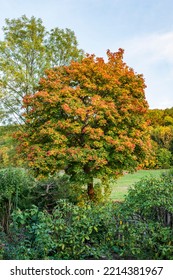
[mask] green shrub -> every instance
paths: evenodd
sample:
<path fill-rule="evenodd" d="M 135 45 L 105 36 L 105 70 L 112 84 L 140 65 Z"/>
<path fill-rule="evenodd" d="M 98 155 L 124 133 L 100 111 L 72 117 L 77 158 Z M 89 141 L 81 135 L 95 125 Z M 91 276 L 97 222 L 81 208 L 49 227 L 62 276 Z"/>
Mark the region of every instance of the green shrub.
<path fill-rule="evenodd" d="M 109 258 L 110 250 L 113 244 L 114 230 L 115 220 L 114 209 L 114 205 L 110 204 L 104 205 L 88 205 L 84 207 L 74 206 L 65 203 L 60 203 L 55 210 L 53 214 L 56 223 L 60 224 L 62 233 L 61 235 L 62 239 L 61 239 L 63 251 L 60 250 L 57 255 L 59 259 L 60 258 L 84 259 L 93 258 L 97 259 L 100 258 L 105 257 Z M 63 222 L 59 221 L 63 218 Z M 60 217 L 60 220 L 57 218 Z"/>
<path fill-rule="evenodd" d="M 13 214 L 13 223 L 11 223 L 10 234 L 6 238 L 5 245 L 4 259 L 88 259 L 111 258 L 112 249 L 114 244 L 115 227 L 115 207 L 113 204 L 100 206 L 86 205 L 86 207 L 81 207 L 68 202 L 64 200 L 60 200 L 51 214 L 46 211 L 40 211 L 35 205 L 29 210 L 22 211 L 16 210 Z"/>
<path fill-rule="evenodd" d="M 72 182 L 70 176 L 62 172 L 51 175 L 47 178 L 43 179 L 37 181 L 35 188 L 33 189 L 32 196 L 36 199 L 34 199 L 33 203 L 38 206 L 40 210 L 47 209 L 50 213 L 56 205 L 59 200 L 63 199 L 67 200 L 72 203 L 78 205 L 83 206 L 90 201 L 90 200 L 87 194 L 86 186 L 82 185 L 81 186 L 81 182 Z M 96 204 L 107 202 L 110 195 L 110 188 L 106 182 L 102 184 L 101 180 L 95 179 L 94 182 L 95 197 L 94 202 Z"/>
<path fill-rule="evenodd" d="M 119 236 L 117 244 L 121 249 L 121 255 L 124 257 L 129 256 L 136 259 L 173 259 L 173 172 L 169 172 L 162 175 L 159 179 L 152 178 L 146 178 L 135 184 L 135 186 L 129 190 L 128 194 L 123 204 L 121 205 L 119 213 L 119 219 L 120 223 L 118 232 Z"/>
<path fill-rule="evenodd" d="M 116 203 L 95 204 L 87 203 L 82 206 L 76 205 L 68 200 L 59 200 L 55 199 L 56 206 L 49 211 L 49 207 L 43 209 L 37 206 L 33 206 L 28 209 L 23 210 L 17 209 L 12 212 L 10 228 L 8 234 L 3 233 L 0 237 L 0 244 L 3 244 L 0 252 L 3 259 L 70 259 L 166 259 L 173 260 L 173 170 L 163 174 L 157 179 L 151 177 L 145 178 L 135 184 L 129 191 L 123 203 L 115 204 Z M 43 208 L 46 204 L 43 203 Z"/>
<path fill-rule="evenodd" d="M 5 169 L 1 169 L 0 172 L 0 215 L 1 225 L 6 232 L 8 232 L 8 228 L 10 220 L 10 216 L 13 210 L 19 207 L 22 209 L 25 209 L 29 207 L 30 201 L 30 191 L 34 184 L 34 180 L 32 176 L 30 176 L 26 170 L 21 168 L 7 168 Z"/>
<path fill-rule="evenodd" d="M 62 199 L 65 199 L 75 204 L 78 202 L 81 195 L 82 194 L 81 187 L 76 184 L 72 184 L 68 175 L 59 173 L 60 174 L 50 175 L 48 178 L 37 181 L 35 188 L 33 190 L 32 194 L 34 198 L 34 204 L 38 206 L 40 210 L 46 209 L 50 212 L 52 211 L 55 206 L 56 206 L 58 201 Z"/>
<path fill-rule="evenodd" d="M 171 167 L 172 161 L 171 163 L 172 159 L 172 154 L 168 149 L 164 148 L 158 148 L 157 152 L 156 153 L 157 167 L 160 168 L 167 169 Z"/>
<path fill-rule="evenodd" d="M 12 221 L 8 235 L 6 235 L 4 240 L 5 246 L 3 257 L 5 259 L 14 259 L 19 260 L 24 259 L 22 260 L 31 259 L 46 259 L 47 254 L 51 250 L 54 245 L 52 242 L 51 231 L 52 222 L 48 213 L 41 212 L 36 206 L 31 206 L 33 208 L 22 211 L 19 209 L 15 210 L 12 215 Z"/>
<path fill-rule="evenodd" d="M 142 219 L 147 219 L 162 223 L 164 225 L 168 225 L 165 219 L 167 213 L 167 217 L 168 216 L 173 214 L 173 177 L 171 172 L 166 172 L 158 178 L 151 177 L 145 178 L 136 183 L 134 187 L 130 188 L 127 195 L 125 200 L 124 207 L 128 209 L 132 213 L 139 215 Z"/>

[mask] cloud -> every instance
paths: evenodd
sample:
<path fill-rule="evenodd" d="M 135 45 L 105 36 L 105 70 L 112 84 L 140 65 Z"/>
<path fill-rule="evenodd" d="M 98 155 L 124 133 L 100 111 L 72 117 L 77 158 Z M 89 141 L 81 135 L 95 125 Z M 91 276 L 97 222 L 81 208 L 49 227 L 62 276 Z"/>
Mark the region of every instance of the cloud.
<path fill-rule="evenodd" d="M 151 108 L 158 108 L 173 107 L 173 50 L 173 32 L 150 34 L 140 37 L 141 36 L 122 42 L 122 45 L 125 50 L 124 61 L 130 66 L 138 73 L 143 73 L 146 83 L 147 87 L 146 92 L 147 99 Z"/>
<path fill-rule="evenodd" d="M 159 60 L 165 60 L 169 62 L 173 63 L 173 32 L 167 32 L 169 33 L 159 34 L 152 34 L 141 37 L 135 38 L 124 43 L 129 46 L 127 47 L 130 54 L 131 55 L 137 55 L 146 56 L 150 59 L 150 63 Z"/>

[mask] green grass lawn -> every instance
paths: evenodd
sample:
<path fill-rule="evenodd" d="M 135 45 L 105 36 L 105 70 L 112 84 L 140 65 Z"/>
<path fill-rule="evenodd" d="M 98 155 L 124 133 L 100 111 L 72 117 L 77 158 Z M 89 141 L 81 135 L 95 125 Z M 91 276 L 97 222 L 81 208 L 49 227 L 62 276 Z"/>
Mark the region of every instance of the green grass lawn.
<path fill-rule="evenodd" d="M 152 176 L 157 178 L 158 177 L 166 170 L 161 169 L 163 170 L 140 170 L 132 174 L 128 174 L 124 175 L 118 179 L 118 180 L 111 184 L 112 190 L 111 197 L 110 195 L 111 200 L 117 201 L 121 201 L 123 200 L 125 195 L 127 194 L 128 188 L 141 179 L 141 178 L 148 177 Z"/>

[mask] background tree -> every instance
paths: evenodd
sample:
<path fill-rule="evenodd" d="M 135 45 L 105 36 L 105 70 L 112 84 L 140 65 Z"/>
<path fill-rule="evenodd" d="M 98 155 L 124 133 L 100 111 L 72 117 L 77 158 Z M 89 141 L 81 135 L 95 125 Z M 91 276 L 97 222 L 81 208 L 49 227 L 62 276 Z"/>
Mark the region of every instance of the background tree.
<path fill-rule="evenodd" d="M 173 126 L 157 126 L 157 127 L 152 129 L 151 132 L 151 136 L 152 140 L 154 140 L 160 147 L 161 148 L 165 148 L 169 150 L 171 150 L 173 139 Z"/>
<path fill-rule="evenodd" d="M 24 100 L 24 105 L 27 112 L 25 116 L 27 125 L 26 133 L 17 136 L 21 142 L 19 149 L 27 159 L 30 167 L 34 169 L 37 175 L 40 174 L 46 176 L 50 173 L 54 173 L 58 170 L 63 169 L 71 176 L 71 180 L 77 183 L 86 184 L 89 196 L 92 200 L 94 196 L 94 191 L 93 178 L 96 177 L 106 181 L 110 177 L 116 177 L 124 170 L 134 170 L 145 157 L 147 150 L 146 146 L 147 136 L 147 125 L 145 119 L 145 115 L 148 108 L 144 92 L 145 84 L 142 76 L 137 74 L 123 62 L 123 50 L 119 49 L 117 53 L 107 52 L 108 60 L 107 64 L 102 58 L 97 58 L 93 55 L 86 57 L 80 62 L 73 62 L 68 66 L 58 67 L 54 69 L 47 71 L 47 76 L 41 79 L 40 84 L 40 90 L 33 95 L 26 96 Z"/>
<path fill-rule="evenodd" d="M 13 126 L 9 125 L 7 126 L 0 126 L 0 168 L 3 168 L 11 166 L 24 166 L 24 162 L 19 158 L 16 152 L 17 141 L 14 139 L 13 134 L 18 130 L 16 126 Z"/>
<path fill-rule="evenodd" d="M 155 128 L 159 126 L 172 126 L 173 124 L 173 106 L 172 108 L 160 109 L 149 109 L 148 112 L 148 117 L 150 124 L 151 127 Z"/>
<path fill-rule="evenodd" d="M 22 100 L 25 95 L 33 94 L 36 90 L 40 77 L 44 75 L 45 68 L 53 67 L 57 65 L 68 64 L 72 60 L 76 60 L 81 58 L 83 54 L 83 51 L 78 49 L 78 44 L 74 32 L 69 29 L 62 30 L 57 28 L 53 29 L 49 32 L 46 31 L 41 19 L 36 19 L 35 17 L 27 18 L 25 15 L 20 18 L 10 20 L 6 19 L 6 24 L 3 28 L 4 36 L 4 40 L 0 42 L 0 91 L 1 93 L 0 98 L 1 100 L 0 111 L 3 111 L 4 119 L 7 120 L 7 116 L 12 118 L 11 119 L 20 123 L 24 121 L 21 108 Z"/>
<path fill-rule="evenodd" d="M 150 135 L 153 142 L 153 147 L 152 149 L 155 154 L 155 162 L 151 161 L 154 163 L 153 167 L 158 168 L 170 168 L 170 167 L 173 163 L 173 108 L 168 108 L 166 109 L 153 109 L 148 111 L 148 115 L 150 126 Z"/>
<path fill-rule="evenodd" d="M 148 112 L 148 118 L 151 126 L 153 127 L 157 127 L 158 125 L 162 126 L 164 123 L 164 110 L 158 109 L 149 109 Z"/>

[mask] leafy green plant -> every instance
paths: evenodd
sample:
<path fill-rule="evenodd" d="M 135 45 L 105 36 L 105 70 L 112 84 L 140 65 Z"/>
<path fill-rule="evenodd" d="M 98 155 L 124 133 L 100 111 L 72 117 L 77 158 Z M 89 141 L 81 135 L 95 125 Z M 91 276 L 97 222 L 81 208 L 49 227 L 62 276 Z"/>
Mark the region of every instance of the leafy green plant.
<path fill-rule="evenodd" d="M 66 199 L 71 202 L 76 204 L 79 200 L 82 193 L 81 191 L 81 187 L 76 183 L 77 184 L 72 184 L 70 180 L 70 176 L 67 175 L 62 172 L 61 173 L 57 173 L 53 175 L 49 175 L 49 177 L 45 179 L 43 179 L 37 180 L 36 186 L 33 190 L 32 195 L 34 198 L 34 204 L 38 206 L 40 210 L 41 209 L 47 209 L 50 213 L 56 205 L 58 200 L 62 199 Z"/>
<path fill-rule="evenodd" d="M 3 228 L 4 231 L 8 232 L 9 225 L 12 211 L 17 208 L 20 207 L 21 209 L 25 209 L 29 207 L 30 201 L 30 191 L 34 184 L 34 180 L 32 176 L 24 169 L 20 168 L 14 168 L 10 167 L 12 168 L 1 169 L 0 172 L 0 210 L 1 208 L 0 214 L 1 224 Z"/>
<path fill-rule="evenodd" d="M 157 222 L 161 222 L 163 225 L 167 225 L 165 219 L 167 214 L 173 214 L 173 176 L 169 173 L 165 173 L 158 178 L 150 177 L 141 179 L 141 181 L 137 182 L 134 187 L 130 188 L 127 196 L 126 197 L 124 207 L 130 209 L 131 213 L 135 213 L 144 219 L 149 219 Z M 168 223 L 169 225 L 169 220 Z"/>
<path fill-rule="evenodd" d="M 115 220 L 114 211 L 114 207 L 112 204 L 102 205 L 95 205 L 89 204 L 84 207 L 75 206 L 71 207 L 73 205 L 61 203 L 57 206 L 53 214 L 55 221 L 59 223 L 58 217 L 61 213 L 64 222 L 61 223 L 62 229 L 62 234 L 61 245 L 63 249 L 58 252 L 58 257 L 63 258 L 66 253 L 65 258 L 79 259 L 96 258 L 100 258 L 104 256 L 109 257 L 109 256 L 114 234 L 114 226 Z"/>
<path fill-rule="evenodd" d="M 151 178 L 145 178 L 135 184 L 129 191 L 124 202 L 119 209 L 119 220 L 120 222 L 118 228 L 117 244 L 121 249 L 121 253 L 122 257 L 130 256 L 137 259 L 173 259 L 173 172 L 163 173 L 158 179 L 150 177 Z"/>
<path fill-rule="evenodd" d="M 85 206 L 85 204 L 89 202 L 89 198 L 86 192 L 86 185 L 81 185 L 81 182 L 75 182 L 71 181 L 71 176 L 67 175 L 62 171 L 53 175 L 49 175 L 48 178 L 42 179 L 37 180 L 36 183 L 35 188 L 32 189 L 32 197 L 34 198 L 33 203 L 38 206 L 40 210 L 46 209 L 50 212 L 52 212 L 53 208 L 56 206 L 58 201 L 62 199 L 68 200 L 70 202 L 81 206 Z M 104 203 L 109 200 L 110 192 L 110 187 L 106 181 L 102 184 L 101 180 L 96 180 L 95 178 L 94 182 L 95 198 L 93 202 L 96 204 L 99 203 Z"/>
<path fill-rule="evenodd" d="M 6 241 L 6 247 L 4 255 L 4 259 L 88 259 L 111 258 L 112 248 L 114 244 L 114 236 L 115 214 L 114 216 L 115 208 L 114 204 L 98 206 L 89 204 L 84 207 L 80 207 L 61 199 L 51 214 L 46 211 L 41 211 L 35 206 L 28 210 L 23 211 L 19 210 L 14 211 L 12 216 L 13 220 L 10 227 L 10 233 Z"/>
<path fill-rule="evenodd" d="M 157 166 L 160 168 L 170 168 L 172 163 L 171 161 L 172 157 L 172 155 L 171 151 L 167 150 L 169 149 L 163 148 L 158 148 L 157 153 L 156 151 Z"/>
<path fill-rule="evenodd" d="M 159 178 L 150 177 L 142 179 L 131 188 L 123 203 L 111 203 L 97 204 L 88 202 L 84 205 L 80 206 L 70 202 L 66 199 L 57 200 L 56 206 L 50 211 L 38 207 L 33 205 L 30 209 L 26 209 L 22 211 L 19 209 L 14 210 L 11 216 L 12 220 L 8 234 L 3 233 L 0 239 L 3 246 L 1 252 L 1 258 L 6 259 L 112 259 L 173 259 L 173 170 L 162 174 Z"/>

